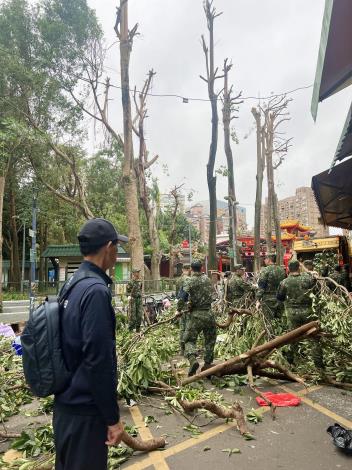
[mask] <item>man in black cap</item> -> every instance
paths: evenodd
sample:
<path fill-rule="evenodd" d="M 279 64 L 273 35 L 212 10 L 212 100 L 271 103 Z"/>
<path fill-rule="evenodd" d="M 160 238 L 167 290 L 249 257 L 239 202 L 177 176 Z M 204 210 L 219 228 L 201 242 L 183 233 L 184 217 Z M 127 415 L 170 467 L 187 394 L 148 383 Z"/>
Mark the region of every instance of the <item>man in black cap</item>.
<path fill-rule="evenodd" d="M 53 424 L 56 453 L 55 470 L 107 470 L 108 445 L 118 445 L 121 440 L 124 427 L 120 420 L 117 398 L 117 365 L 115 335 L 115 318 L 109 286 L 112 282 L 106 271 L 115 266 L 118 241 L 127 242 L 127 237 L 118 234 L 114 226 L 107 219 L 95 218 L 85 223 L 78 236 L 80 248 L 84 261 L 71 279 L 78 275 L 83 277 L 71 290 L 63 306 L 61 314 L 61 330 L 62 350 L 67 366 L 72 372 L 72 378 L 68 388 L 55 396 Z"/>

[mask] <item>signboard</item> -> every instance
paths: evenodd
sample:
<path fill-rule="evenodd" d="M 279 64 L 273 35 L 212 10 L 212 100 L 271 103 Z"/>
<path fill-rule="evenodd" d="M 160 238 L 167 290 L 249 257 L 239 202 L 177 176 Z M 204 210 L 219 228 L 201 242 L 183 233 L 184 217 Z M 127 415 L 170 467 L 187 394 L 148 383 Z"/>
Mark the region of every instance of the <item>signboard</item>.
<path fill-rule="evenodd" d="M 36 261 L 36 250 L 30 249 L 30 262 L 32 263 Z"/>
<path fill-rule="evenodd" d="M 34 237 L 36 232 L 31 229 L 29 229 L 29 236 L 33 238 Z"/>
<path fill-rule="evenodd" d="M 339 249 L 339 237 L 328 237 L 326 238 L 322 238 L 303 240 L 298 240 L 294 242 L 293 246 L 293 250 L 297 252 L 322 251 L 328 249 Z"/>

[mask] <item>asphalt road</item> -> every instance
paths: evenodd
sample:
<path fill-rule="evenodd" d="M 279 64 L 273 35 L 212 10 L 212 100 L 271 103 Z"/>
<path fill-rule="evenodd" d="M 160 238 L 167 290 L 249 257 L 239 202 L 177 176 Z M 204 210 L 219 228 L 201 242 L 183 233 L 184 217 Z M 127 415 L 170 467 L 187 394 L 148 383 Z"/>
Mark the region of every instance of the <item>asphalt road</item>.
<path fill-rule="evenodd" d="M 248 425 L 256 440 L 247 441 L 242 438 L 232 423 L 227 424 L 220 419 L 199 429 L 203 432 L 195 438 L 183 428 L 189 424 L 185 418 L 179 414 L 166 415 L 164 411 L 158 408 L 163 406 L 163 401 L 155 398 L 146 399 L 136 407 L 122 410 L 126 421 L 139 427 L 141 437 L 145 438 L 166 434 L 168 443 L 165 451 L 153 452 L 148 455 L 136 453 L 130 460 L 122 465 L 122 470 L 135 470 L 150 469 L 165 470 L 169 469 L 186 470 L 214 470 L 228 468 L 239 470 L 257 469 L 264 470 L 352 470 L 352 456 L 346 456 L 336 449 L 330 436 L 326 431 L 328 426 L 337 422 L 352 429 L 352 393 L 339 390 L 335 388 L 314 386 L 308 389 L 292 384 L 263 383 L 261 389 L 273 391 L 277 393 L 290 390 L 302 397 L 301 406 L 293 408 L 277 408 L 275 421 L 267 408 L 261 408 L 263 422 Z M 244 386 L 239 394 L 223 390 L 226 401 L 239 400 L 247 413 L 251 408 L 257 408 L 253 393 Z M 146 415 L 151 415 L 158 421 L 145 427 L 143 420 Z M 235 449 L 241 452 L 230 455 L 222 449 Z M 196 421 L 201 424 L 207 424 L 205 419 Z"/>
<path fill-rule="evenodd" d="M 226 423 L 221 418 L 209 424 L 209 418 L 199 417 L 194 423 L 201 425 L 198 437 L 193 437 L 184 427 L 190 424 L 180 413 L 166 414 L 165 400 L 156 396 L 146 397 L 136 406 L 128 408 L 124 402 L 120 403 L 123 421 L 138 426 L 140 437 L 147 439 L 154 436 L 165 435 L 168 443 L 165 450 L 144 454 L 136 452 L 130 459 L 121 466 L 121 470 L 214 470 L 232 468 L 239 470 L 352 470 L 352 456 L 346 456 L 336 449 L 330 436 L 326 431 L 327 427 L 336 422 L 352 430 L 352 393 L 329 387 L 314 386 L 306 389 L 300 385 L 263 381 L 259 386 L 262 391 L 270 390 L 277 393 L 290 390 L 302 398 L 300 406 L 293 408 L 277 408 L 275 421 L 267 408 L 258 408 L 252 391 L 245 386 L 240 388 L 240 394 L 227 390 L 221 390 L 227 403 L 238 400 L 246 413 L 255 407 L 262 413 L 263 421 L 257 424 L 249 424 L 250 431 L 256 440 L 245 441 L 240 435 L 233 423 Z M 35 402 L 25 406 L 22 413 L 11 418 L 6 424 L 8 431 L 19 432 L 32 424 L 39 425 L 51 420 L 51 416 L 28 417 L 24 415 L 24 411 L 33 410 L 38 406 Z M 152 416 L 156 420 L 146 427 L 143 420 L 147 416 Z M 6 451 L 10 442 L 2 442 L 0 446 L 0 452 Z M 240 453 L 234 453 L 230 456 L 223 449 L 239 449 Z"/>

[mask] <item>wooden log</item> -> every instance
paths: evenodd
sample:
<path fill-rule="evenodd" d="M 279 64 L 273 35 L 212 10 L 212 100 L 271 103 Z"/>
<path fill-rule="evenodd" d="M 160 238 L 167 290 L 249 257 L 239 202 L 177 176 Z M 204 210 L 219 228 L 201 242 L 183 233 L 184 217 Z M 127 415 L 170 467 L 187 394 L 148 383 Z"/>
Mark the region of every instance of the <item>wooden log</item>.
<path fill-rule="evenodd" d="M 155 438 L 144 441 L 138 438 L 132 436 L 125 431 L 124 430 L 122 437 L 122 442 L 132 449 L 137 451 L 148 452 L 161 448 L 165 447 L 166 443 L 165 439 L 161 437 L 159 438 Z M 0 439 L 13 439 L 22 437 L 20 433 L 4 432 L 0 432 Z"/>
<path fill-rule="evenodd" d="M 261 345 L 255 347 L 248 351 L 217 365 L 212 367 L 193 376 L 187 378 L 182 381 L 182 385 L 185 385 L 212 375 L 218 375 L 216 374 L 226 375 L 222 372 L 230 369 L 229 368 L 236 364 L 244 361 L 259 354 L 282 346 L 294 340 L 303 336 L 313 328 L 319 328 L 319 321 L 313 321 L 302 326 Z"/>
<path fill-rule="evenodd" d="M 246 423 L 242 407 L 236 400 L 232 405 L 231 408 L 226 408 L 213 402 L 213 401 L 207 399 L 201 400 L 196 400 L 190 401 L 188 400 L 176 399 L 182 408 L 186 413 L 190 413 L 198 409 L 204 409 L 223 419 L 232 419 L 236 420 L 237 425 L 239 432 L 243 435 L 248 433 L 248 429 Z M 172 387 L 161 381 L 154 382 L 158 387 L 150 387 L 151 390 L 156 390 L 176 396 L 176 390 Z"/>
<path fill-rule="evenodd" d="M 124 430 L 122 437 L 122 442 L 126 445 L 134 450 L 144 452 L 150 452 L 165 447 L 166 443 L 165 439 L 161 437 L 147 440 L 144 441 L 138 438 L 133 437 Z"/>

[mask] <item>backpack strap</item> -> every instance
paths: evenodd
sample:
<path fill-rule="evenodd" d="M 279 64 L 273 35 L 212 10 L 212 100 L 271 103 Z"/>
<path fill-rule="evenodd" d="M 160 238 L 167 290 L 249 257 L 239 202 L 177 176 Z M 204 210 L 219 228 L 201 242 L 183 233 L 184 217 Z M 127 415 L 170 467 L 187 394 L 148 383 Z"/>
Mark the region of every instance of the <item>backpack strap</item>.
<path fill-rule="evenodd" d="M 74 274 L 68 279 L 60 290 L 60 291 L 58 295 L 58 301 L 60 305 L 66 298 L 75 285 L 79 283 L 81 281 L 88 278 L 94 278 L 100 280 L 100 283 L 105 285 L 105 284 L 100 275 L 92 271 L 83 271 L 83 270 Z"/>

